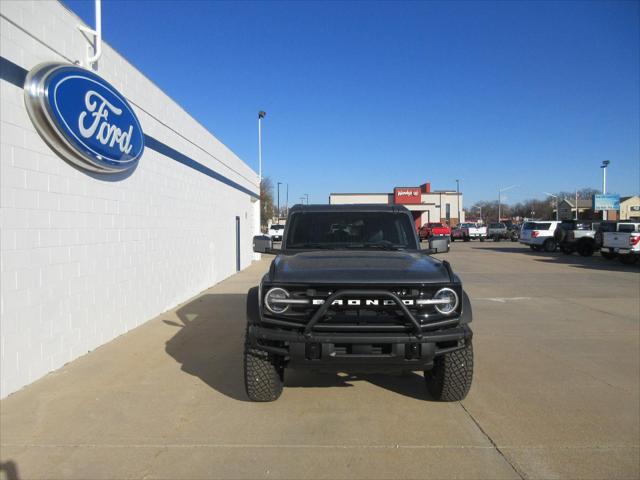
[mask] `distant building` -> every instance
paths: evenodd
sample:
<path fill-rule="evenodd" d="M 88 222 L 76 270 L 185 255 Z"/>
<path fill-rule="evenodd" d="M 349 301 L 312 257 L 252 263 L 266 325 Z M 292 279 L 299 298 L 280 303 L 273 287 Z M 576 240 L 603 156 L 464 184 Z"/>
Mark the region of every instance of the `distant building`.
<path fill-rule="evenodd" d="M 636 195 L 632 196 L 620 197 L 620 207 L 619 216 L 620 220 L 640 220 L 640 195 Z"/>
<path fill-rule="evenodd" d="M 576 204 L 575 199 L 566 198 L 558 203 L 559 217 L 561 220 L 572 219 L 576 219 Z M 578 219 L 592 219 L 594 215 L 592 208 L 592 198 L 586 199 L 578 198 Z"/>
<path fill-rule="evenodd" d="M 416 187 L 395 187 L 393 193 L 330 193 L 329 204 L 390 204 L 402 205 L 411 211 L 417 229 L 428 222 L 442 222 L 452 226 L 465 221 L 464 216 L 462 194 L 452 190 L 432 190 L 429 182 Z M 457 217 L 459 211 L 461 219 Z"/>

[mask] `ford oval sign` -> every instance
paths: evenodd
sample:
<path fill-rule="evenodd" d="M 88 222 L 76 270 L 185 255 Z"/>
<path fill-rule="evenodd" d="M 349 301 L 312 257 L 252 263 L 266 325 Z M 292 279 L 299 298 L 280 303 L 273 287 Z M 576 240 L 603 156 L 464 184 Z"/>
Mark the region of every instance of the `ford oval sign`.
<path fill-rule="evenodd" d="M 95 172 L 108 173 L 121 172 L 135 167 L 144 150 L 144 136 L 136 115 L 124 97 L 107 82 L 92 72 L 77 66 L 58 63 L 45 63 L 37 66 L 28 73 L 25 83 L 25 102 L 30 118 L 45 141 L 64 158 L 78 166 Z"/>

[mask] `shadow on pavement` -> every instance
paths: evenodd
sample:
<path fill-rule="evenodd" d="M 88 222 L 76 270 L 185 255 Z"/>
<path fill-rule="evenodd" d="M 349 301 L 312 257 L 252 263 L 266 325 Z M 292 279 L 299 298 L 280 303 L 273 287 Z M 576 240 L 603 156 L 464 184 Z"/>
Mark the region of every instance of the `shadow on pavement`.
<path fill-rule="evenodd" d="M 589 257 L 583 257 L 575 253 L 568 255 L 558 251 L 553 253 L 533 251 L 528 248 L 514 246 L 510 247 L 494 247 L 490 248 L 472 247 L 477 250 L 485 250 L 508 253 L 518 253 L 529 256 L 536 257 L 536 261 L 548 263 L 566 264 L 576 268 L 613 271 L 637 271 L 639 263 L 632 265 L 624 265 L 617 259 L 608 260 L 601 256 L 597 253 Z"/>
<path fill-rule="evenodd" d="M 181 365 L 181 370 L 200 379 L 215 390 L 235 400 L 248 401 L 244 387 L 242 359 L 246 321 L 245 316 L 246 294 L 206 294 L 179 308 L 176 312 L 181 323 L 169 320 L 162 320 L 167 326 L 178 329 L 172 338 L 166 342 L 165 351 Z M 408 397 L 419 399 L 429 399 L 422 375 L 414 373 L 390 375 L 367 374 L 323 373 L 304 370 L 295 370 L 287 369 L 285 373 L 285 384 L 287 388 L 312 388 L 351 387 L 355 381 L 367 381 L 377 386 Z"/>
<path fill-rule="evenodd" d="M 173 337 L 166 342 L 165 351 L 179 363 L 183 371 L 199 378 L 208 385 L 223 394 L 236 400 L 247 401 L 243 381 L 242 358 L 244 335 L 246 324 L 245 310 L 246 294 L 205 294 L 179 308 L 176 312 L 181 324 L 166 320 L 165 324 L 180 328 Z"/>
<path fill-rule="evenodd" d="M 432 400 L 427 392 L 423 376 L 413 372 L 402 374 L 358 374 L 342 372 L 338 373 L 321 373 L 312 371 L 300 370 L 287 370 L 286 374 L 285 383 L 286 387 L 295 388 L 347 387 L 352 387 L 354 382 L 365 381 L 377 386 L 401 395 L 421 400 Z"/>

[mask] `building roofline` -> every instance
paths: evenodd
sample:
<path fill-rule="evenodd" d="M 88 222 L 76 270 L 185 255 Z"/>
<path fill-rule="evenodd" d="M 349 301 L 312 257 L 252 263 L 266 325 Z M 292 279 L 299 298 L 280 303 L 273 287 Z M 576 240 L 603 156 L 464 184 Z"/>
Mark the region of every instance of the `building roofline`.
<path fill-rule="evenodd" d="M 347 195 L 393 195 L 393 193 L 383 192 L 385 193 L 330 193 L 330 196 Z"/>
<path fill-rule="evenodd" d="M 403 205 L 377 204 L 316 204 L 310 205 L 296 204 L 290 208 L 290 212 L 299 211 L 334 211 L 338 210 L 359 211 L 408 211 Z"/>
<path fill-rule="evenodd" d="M 349 193 L 330 193 L 329 196 L 345 196 L 360 195 L 364 196 L 369 195 L 394 195 L 393 192 L 367 193 L 361 192 L 351 192 Z M 457 191 L 447 190 L 432 190 L 429 192 L 421 192 L 422 195 L 427 195 L 437 193 L 458 194 Z M 399 187 L 402 188 L 418 188 L 416 187 Z M 460 196 L 463 192 L 459 192 Z"/>

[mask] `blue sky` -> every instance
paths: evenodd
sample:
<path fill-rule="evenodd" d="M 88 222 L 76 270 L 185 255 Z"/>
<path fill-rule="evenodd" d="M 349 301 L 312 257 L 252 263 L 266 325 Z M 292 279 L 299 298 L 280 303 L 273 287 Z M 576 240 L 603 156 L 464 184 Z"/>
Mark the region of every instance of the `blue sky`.
<path fill-rule="evenodd" d="M 290 186 L 290 204 L 309 192 L 312 203 L 325 203 L 330 192 L 388 192 L 395 186 L 415 186 L 430 180 L 434 189 L 454 188 L 459 177 L 467 206 L 477 200 L 497 198 L 497 186 L 520 185 L 505 194 L 508 203 L 543 195 L 542 191 L 572 190 L 577 187 L 601 188 L 601 160 L 612 160 L 607 173 L 607 189 L 624 195 L 640 192 L 640 48 L 640 7 L 638 2 L 595 1 L 541 2 L 297 2 L 121 1 L 103 0 L 103 35 L 106 40 L 257 171 L 257 110 L 268 112 L 263 124 L 263 173 Z M 92 25 L 93 2 L 69 0 L 64 3 Z"/>

